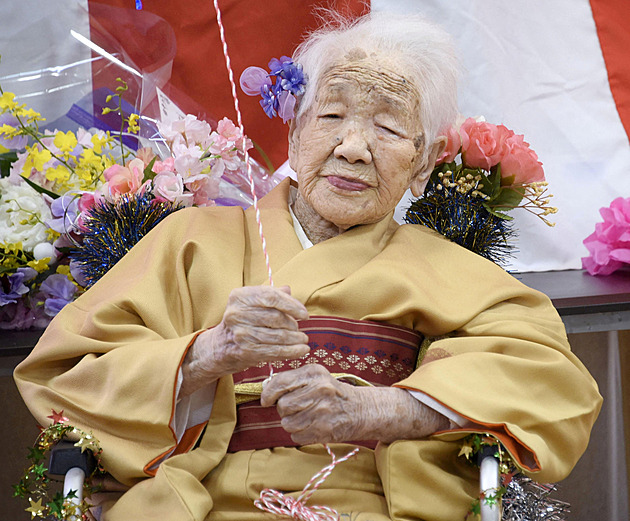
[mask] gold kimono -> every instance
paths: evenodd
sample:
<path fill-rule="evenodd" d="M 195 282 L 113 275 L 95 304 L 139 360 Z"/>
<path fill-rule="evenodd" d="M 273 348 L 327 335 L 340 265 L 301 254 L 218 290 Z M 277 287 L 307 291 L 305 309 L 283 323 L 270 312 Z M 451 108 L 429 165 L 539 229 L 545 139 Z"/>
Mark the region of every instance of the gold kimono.
<path fill-rule="evenodd" d="M 457 429 L 436 434 L 429 439 L 380 444 L 375 451 L 362 448 L 357 457 L 341 464 L 308 502 L 337 508 L 345 519 L 442 521 L 463 518 L 477 492 L 477 471 L 457 457 L 461 438 L 471 431 L 492 432 L 501 439 L 517 461 L 537 481 L 555 481 L 565 478 L 587 446 L 590 431 L 602 403 L 595 382 L 570 350 L 562 322 L 546 296 L 528 288 L 500 268 L 421 226 L 396 224 L 390 217 L 378 223 L 356 227 L 304 251 L 295 233 L 287 202 L 289 186 L 288 179 L 260 201 L 261 213 L 275 286 L 290 285 L 293 296 L 305 304 L 311 315 L 329 315 L 391 323 L 415 329 L 434 340 L 419 368 L 397 386 L 421 391 L 476 425 L 473 429 Z M 236 420 L 232 377 L 219 380 L 209 422 L 188 431 L 173 454 L 155 467 L 178 443 L 171 426 L 179 367 L 196 334 L 219 323 L 232 288 L 266 283 L 267 275 L 253 210 L 212 207 L 178 211 L 150 233 L 98 283 L 55 318 L 30 356 L 16 369 L 15 378 L 27 405 L 40 423 L 47 424 L 51 409 L 63 410 L 71 424 L 94 433 L 103 448 L 103 464 L 116 479 L 133 487 L 104 514 L 105 521 L 153 520 L 176 521 L 275 519 L 252 506 L 262 487 L 299 492 L 314 473 L 330 462 L 321 445 L 225 453 Z M 350 445 L 334 444 L 338 456 L 348 451 Z"/>

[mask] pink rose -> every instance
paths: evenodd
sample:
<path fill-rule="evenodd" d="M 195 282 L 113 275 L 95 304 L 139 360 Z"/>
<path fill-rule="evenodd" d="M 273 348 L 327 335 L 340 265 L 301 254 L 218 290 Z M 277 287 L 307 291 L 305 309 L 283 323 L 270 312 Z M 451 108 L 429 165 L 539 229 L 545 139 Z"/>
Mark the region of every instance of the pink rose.
<path fill-rule="evenodd" d="M 138 159 L 133 159 L 124 167 L 117 164 L 112 165 L 103 172 L 109 189 L 109 195 L 115 199 L 123 194 L 136 192 L 140 189 L 144 175 L 144 164 L 142 160 Z"/>
<path fill-rule="evenodd" d="M 453 162 L 458 154 L 463 145 L 462 137 L 459 130 L 453 126 L 444 134 L 448 140 L 445 149 L 436 161 L 436 165 Z M 464 133 L 466 148 L 468 145 L 468 135 Z"/>
<path fill-rule="evenodd" d="M 465 120 L 460 129 L 460 133 L 462 140 L 467 139 L 469 143 L 463 149 L 464 162 L 467 166 L 475 168 L 481 168 L 487 170 L 499 163 L 505 156 L 507 152 L 506 140 L 515 133 L 502 125 L 496 125 L 485 122 L 477 122 L 474 118 L 469 118 Z"/>
<path fill-rule="evenodd" d="M 182 179 L 179 175 L 171 172 L 164 172 L 157 175 L 153 180 L 154 196 L 159 201 L 169 201 L 175 203 L 183 204 L 185 206 L 190 206 L 192 203 L 193 194 L 184 194 L 184 187 Z"/>
<path fill-rule="evenodd" d="M 501 173 L 502 177 L 506 177 L 515 176 L 514 184 L 520 184 L 544 181 L 544 171 L 536 153 L 530 148 L 528 143 L 524 141 L 524 136 L 514 134 L 506 140 L 507 149 L 507 153 L 501 161 Z"/>
<path fill-rule="evenodd" d="M 583 241 L 591 256 L 582 258 L 582 266 L 592 275 L 607 275 L 630 263 L 630 198 L 619 197 L 612 201 L 610 207 L 599 209 L 604 221 L 596 224 L 594 233 Z"/>

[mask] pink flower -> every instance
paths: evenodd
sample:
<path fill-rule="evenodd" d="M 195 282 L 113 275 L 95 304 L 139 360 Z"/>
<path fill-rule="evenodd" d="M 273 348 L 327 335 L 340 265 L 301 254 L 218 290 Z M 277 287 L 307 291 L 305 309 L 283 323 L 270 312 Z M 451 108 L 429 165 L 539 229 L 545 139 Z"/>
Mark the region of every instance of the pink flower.
<path fill-rule="evenodd" d="M 457 128 L 453 126 L 444 134 L 448 140 L 445 149 L 436 161 L 436 165 L 453 162 L 459 153 L 461 148 L 466 148 L 468 145 L 468 135 L 464 133 L 465 143 L 463 143 L 461 134 Z"/>
<path fill-rule="evenodd" d="M 157 174 L 163 172 L 174 172 L 175 170 L 174 157 L 169 157 L 163 161 L 157 161 L 153 164 L 152 171 Z"/>
<path fill-rule="evenodd" d="M 514 134 L 513 132 L 503 125 L 496 125 L 485 122 L 477 122 L 474 118 L 469 118 L 465 120 L 460 129 L 461 140 L 468 139 L 468 144 L 463 150 L 464 161 L 467 166 L 475 168 L 480 168 L 488 170 L 503 160 L 508 150 L 506 143 L 507 139 Z"/>
<path fill-rule="evenodd" d="M 530 148 L 528 143 L 524 141 L 524 136 L 514 134 L 506 140 L 507 153 L 501 161 L 501 177 L 506 177 L 515 176 L 514 184 L 520 184 L 544 181 L 544 171 L 536 153 Z"/>
<path fill-rule="evenodd" d="M 115 164 L 107 168 L 103 173 L 107 183 L 110 197 L 117 199 L 121 194 L 131 193 L 135 193 L 140 189 L 144 175 L 144 164 L 142 160 L 137 158 L 128 162 L 127 166 L 123 166 Z"/>
<path fill-rule="evenodd" d="M 147 147 L 139 148 L 136 154 L 136 158 L 142 160 L 145 166 L 145 167 L 149 165 L 151 161 L 155 156 L 155 154 L 151 148 Z"/>
<path fill-rule="evenodd" d="M 175 203 L 179 203 L 189 207 L 192 203 L 193 195 L 184 193 L 184 185 L 181 177 L 175 173 L 169 172 L 164 172 L 157 175 L 153 180 L 154 196 L 159 201 L 169 201 Z"/>
<path fill-rule="evenodd" d="M 193 193 L 193 204 L 197 206 L 210 206 L 214 205 L 214 201 L 219 195 L 219 178 L 206 176 L 195 181 L 186 187 Z"/>
<path fill-rule="evenodd" d="M 607 275 L 619 269 L 625 264 L 630 263 L 630 198 L 619 197 L 612 201 L 610 207 L 599 209 L 604 222 L 596 224 L 594 233 L 583 241 L 591 256 L 582 258 L 582 266 L 592 275 Z"/>

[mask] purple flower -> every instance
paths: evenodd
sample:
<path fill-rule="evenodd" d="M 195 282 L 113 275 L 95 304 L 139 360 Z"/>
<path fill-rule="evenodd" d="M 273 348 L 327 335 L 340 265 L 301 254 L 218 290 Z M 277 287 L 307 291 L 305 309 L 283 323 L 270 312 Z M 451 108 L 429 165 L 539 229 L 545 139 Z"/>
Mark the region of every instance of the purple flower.
<path fill-rule="evenodd" d="M 281 83 L 283 90 L 288 91 L 295 96 L 302 95 L 304 92 L 306 82 L 301 63 L 296 65 L 291 63 L 289 64 L 285 64 L 280 75 L 282 79 Z"/>
<path fill-rule="evenodd" d="M 268 64 L 269 69 L 271 75 L 280 75 L 285 65 L 290 65 L 294 63 L 291 58 L 287 56 L 281 56 L 281 59 L 272 58 Z"/>
<path fill-rule="evenodd" d="M 290 93 L 286 91 L 283 91 L 276 97 L 278 106 L 277 109 L 278 114 L 282 119 L 284 124 L 295 116 L 295 112 L 296 98 Z"/>
<path fill-rule="evenodd" d="M 240 86 L 244 93 L 250 96 L 260 95 L 264 85 L 271 86 L 272 83 L 268 73 L 260 67 L 250 66 L 244 70 L 240 77 Z"/>
<path fill-rule="evenodd" d="M 13 149 L 18 150 L 22 149 L 26 146 L 28 138 L 27 136 L 17 136 L 8 140 L 4 135 L 0 135 L 0 145 L 8 149 Z M 18 121 L 16 117 L 9 113 L 4 114 L 0 115 L 0 126 L 6 124 L 15 127 L 19 125 Z"/>
<path fill-rule="evenodd" d="M 78 206 L 79 196 L 71 192 L 68 192 L 63 195 L 53 200 L 50 207 L 54 219 L 47 220 L 45 224 L 55 231 L 62 234 L 75 230 L 75 225 L 79 212 Z"/>
<path fill-rule="evenodd" d="M 7 304 L 16 302 L 25 294 L 29 292 L 29 288 L 23 283 L 34 278 L 37 272 L 31 268 L 18 268 L 14 274 L 0 280 L 0 306 L 4 306 Z"/>
<path fill-rule="evenodd" d="M 270 119 L 276 116 L 277 103 L 277 99 L 274 88 L 270 89 L 268 85 L 263 85 L 261 92 L 262 99 L 259 102 L 267 115 Z"/>
<path fill-rule="evenodd" d="M 40 288 L 44 301 L 44 311 L 49 316 L 54 316 L 67 304 L 72 300 L 77 288 L 65 275 L 59 274 L 52 274 L 41 284 Z"/>

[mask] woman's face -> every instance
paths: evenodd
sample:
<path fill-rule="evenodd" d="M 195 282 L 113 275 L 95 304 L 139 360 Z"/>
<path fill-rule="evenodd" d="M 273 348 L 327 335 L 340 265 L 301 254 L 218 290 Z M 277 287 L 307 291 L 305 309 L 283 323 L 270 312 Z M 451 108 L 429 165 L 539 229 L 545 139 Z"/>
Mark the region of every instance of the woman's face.
<path fill-rule="evenodd" d="M 291 128 L 289 154 L 291 165 L 298 175 L 299 191 L 304 200 L 322 217 L 343 230 L 355 225 L 378 222 L 394 209 L 409 186 L 417 195 L 421 193 L 439 150 L 427 150 L 420 115 L 420 105 L 422 101 L 416 88 L 404 75 L 405 68 L 402 61 L 380 55 L 367 56 L 363 51 L 358 50 L 327 71 L 320 79 L 314 104 Z"/>

